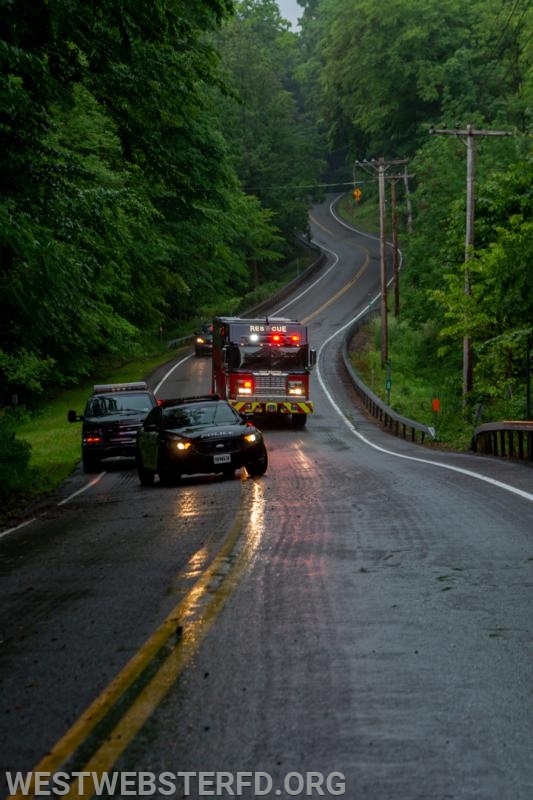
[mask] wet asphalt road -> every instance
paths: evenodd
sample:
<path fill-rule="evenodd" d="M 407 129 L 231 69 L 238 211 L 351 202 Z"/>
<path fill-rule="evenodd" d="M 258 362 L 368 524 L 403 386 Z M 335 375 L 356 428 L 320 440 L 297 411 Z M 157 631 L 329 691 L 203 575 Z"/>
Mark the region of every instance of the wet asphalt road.
<path fill-rule="evenodd" d="M 271 464 L 265 478 L 252 480 L 239 471 L 231 482 L 214 477 L 186 480 L 181 487 L 142 489 L 132 468 L 110 468 L 88 489 L 82 471 L 74 473 L 48 508 L 27 526 L 0 538 L 2 593 L 0 625 L 1 734 L 0 779 L 6 796 L 5 771 L 72 771 L 152 773 L 157 797 L 184 797 L 187 778 L 161 784 L 162 773 L 190 772 L 189 796 L 232 796 L 222 781 L 230 781 L 235 797 L 345 796 L 351 800 L 531 800 L 533 796 L 533 473 L 528 466 L 422 448 L 384 433 L 357 411 L 338 362 L 343 327 L 376 295 L 379 283 L 378 244 L 339 225 L 325 206 L 311 211 L 312 236 L 328 252 L 328 261 L 279 313 L 307 321 L 320 358 L 313 379 L 315 413 L 304 430 L 264 425 Z M 152 376 L 161 397 L 209 391 L 209 360 L 191 357 Z M 114 797 L 150 794 L 150 783 L 129 794 L 127 783 Z"/>

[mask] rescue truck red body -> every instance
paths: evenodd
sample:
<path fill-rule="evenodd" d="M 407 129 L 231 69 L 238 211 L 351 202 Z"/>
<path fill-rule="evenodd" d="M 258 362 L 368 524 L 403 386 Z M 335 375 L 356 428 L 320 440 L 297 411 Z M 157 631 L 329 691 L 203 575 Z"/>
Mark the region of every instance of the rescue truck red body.
<path fill-rule="evenodd" d="M 237 411 L 252 415 L 290 415 L 294 426 L 305 425 L 308 414 L 313 411 L 313 404 L 310 400 L 310 373 L 316 361 L 316 351 L 309 346 L 307 327 L 294 320 L 278 317 L 247 319 L 235 317 L 216 317 L 213 322 L 212 391 L 228 401 Z"/>

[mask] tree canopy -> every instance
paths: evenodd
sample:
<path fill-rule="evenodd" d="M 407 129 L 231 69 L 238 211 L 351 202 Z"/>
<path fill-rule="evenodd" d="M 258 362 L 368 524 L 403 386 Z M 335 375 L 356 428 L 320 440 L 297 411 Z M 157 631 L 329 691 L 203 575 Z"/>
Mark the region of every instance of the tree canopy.
<path fill-rule="evenodd" d="M 0 370 L 4 400 L 12 391 L 37 392 L 48 383 L 66 383 L 88 373 L 102 353 L 133 351 L 142 334 L 196 315 L 246 293 L 253 285 L 249 263 L 273 265 L 283 256 L 282 238 L 276 224 L 279 213 L 250 194 L 242 184 L 221 117 L 234 83 L 222 67 L 215 34 L 236 13 L 233 0 L 157 0 L 148 4 L 108 0 L 95 5 L 76 0 L 2 0 L 0 31 L 0 166 L 0 297 L 3 311 L 0 326 Z M 288 94 L 286 102 L 296 135 L 296 111 Z M 265 162 L 272 163 L 272 152 L 265 151 Z"/>

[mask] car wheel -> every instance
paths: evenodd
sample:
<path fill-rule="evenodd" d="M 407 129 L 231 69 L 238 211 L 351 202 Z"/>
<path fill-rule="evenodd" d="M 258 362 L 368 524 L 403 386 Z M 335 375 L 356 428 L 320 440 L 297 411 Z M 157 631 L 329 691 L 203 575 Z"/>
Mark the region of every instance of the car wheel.
<path fill-rule="evenodd" d="M 139 479 L 142 486 L 152 486 L 154 482 L 154 472 L 148 469 L 143 466 L 142 460 L 139 454 L 137 454 L 136 459 L 137 470 Z"/>
<path fill-rule="evenodd" d="M 176 471 L 168 467 L 168 466 L 163 459 L 159 459 L 158 470 L 159 480 L 162 485 L 167 487 L 174 485 L 180 481 L 180 475 Z"/>
<path fill-rule="evenodd" d="M 93 454 L 82 453 L 82 458 L 83 468 L 85 473 L 95 473 L 100 471 L 101 467 L 101 463 L 99 458 Z"/>
<path fill-rule="evenodd" d="M 252 477 L 259 477 L 263 476 L 267 469 L 268 465 L 268 455 L 266 449 L 265 449 L 261 458 L 253 462 L 246 466 L 248 474 Z"/>
<path fill-rule="evenodd" d="M 307 414 L 303 413 L 293 413 L 292 416 L 292 423 L 293 427 L 305 427 L 307 420 Z"/>

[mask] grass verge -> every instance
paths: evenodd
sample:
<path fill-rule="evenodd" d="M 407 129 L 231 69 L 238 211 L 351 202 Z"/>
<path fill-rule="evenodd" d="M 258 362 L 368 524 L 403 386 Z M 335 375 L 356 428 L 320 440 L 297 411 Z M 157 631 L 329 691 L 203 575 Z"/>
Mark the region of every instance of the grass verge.
<path fill-rule="evenodd" d="M 370 389 L 396 412 L 411 419 L 435 428 L 438 442 L 441 447 L 464 451 L 469 450 L 473 431 L 478 422 L 473 416 L 471 420 L 464 418 L 460 380 L 461 373 L 450 375 L 448 368 L 426 357 L 436 334 L 431 323 L 416 331 L 390 317 L 388 331 L 388 365 L 381 367 L 381 320 L 377 315 L 367 322 L 355 336 L 350 349 L 350 357 L 353 367 Z M 434 411 L 434 401 L 438 401 L 439 411 Z"/>

